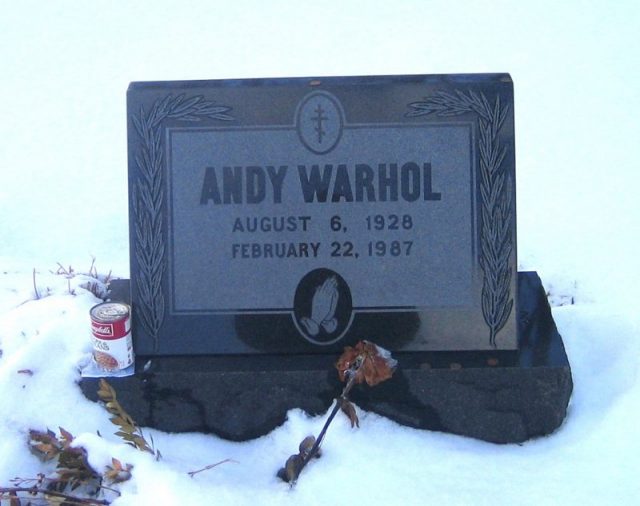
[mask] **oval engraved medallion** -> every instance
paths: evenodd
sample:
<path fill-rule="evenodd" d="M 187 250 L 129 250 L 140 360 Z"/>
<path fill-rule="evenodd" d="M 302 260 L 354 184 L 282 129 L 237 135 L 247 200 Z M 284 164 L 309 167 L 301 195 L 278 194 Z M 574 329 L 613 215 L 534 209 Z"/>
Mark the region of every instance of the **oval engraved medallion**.
<path fill-rule="evenodd" d="M 306 96 L 299 105 L 296 112 L 296 126 L 299 138 L 306 148 L 316 154 L 325 154 L 333 150 L 339 142 L 344 124 L 344 118 L 341 105 L 337 98 L 328 92 L 316 91 Z"/>
<path fill-rule="evenodd" d="M 343 337 L 350 327 L 354 317 L 351 290 L 342 276 L 333 270 L 325 268 L 319 268 L 309 272 L 302 277 L 295 291 L 293 321 L 303 338 L 316 345 L 329 345 L 337 342 Z"/>

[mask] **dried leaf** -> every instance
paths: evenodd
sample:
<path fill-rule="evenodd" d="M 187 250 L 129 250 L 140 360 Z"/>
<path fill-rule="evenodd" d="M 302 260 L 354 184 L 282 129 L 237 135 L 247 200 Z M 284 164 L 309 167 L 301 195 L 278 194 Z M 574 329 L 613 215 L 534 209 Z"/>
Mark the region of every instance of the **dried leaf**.
<path fill-rule="evenodd" d="M 141 449 L 144 449 L 149 448 L 145 439 L 139 436 L 135 436 L 133 439 L 133 441 L 136 445 L 138 447 Z"/>
<path fill-rule="evenodd" d="M 120 483 L 129 480 L 131 477 L 131 470 L 133 466 L 129 464 L 123 465 L 117 458 L 112 458 L 112 466 L 107 466 L 107 470 L 104 474 L 104 478 L 113 483 Z"/>
<path fill-rule="evenodd" d="M 300 443 L 299 448 L 299 454 L 304 458 L 308 455 L 315 443 L 316 442 L 316 438 L 312 435 L 308 436 Z"/>
<path fill-rule="evenodd" d="M 32 453 L 36 454 L 41 460 L 46 461 L 53 459 L 59 452 L 58 448 L 51 444 L 45 443 L 41 443 L 31 446 L 32 450 Z"/>
<path fill-rule="evenodd" d="M 101 477 L 91 468 L 87 460 L 87 453 L 84 448 L 71 446 L 74 439 L 73 435 L 60 426 L 60 436 L 56 437 L 53 431 L 42 432 L 33 430 L 29 432 L 30 437 L 29 446 L 32 452 L 45 461 L 57 458 L 56 468 L 52 477 L 47 478 L 47 489 L 51 491 L 63 492 L 67 489 L 75 490 L 80 487 L 86 485 L 92 487 L 98 486 Z M 45 479 L 45 474 L 39 474 L 38 487 L 42 487 L 42 483 Z"/>
<path fill-rule="evenodd" d="M 397 365 L 397 361 L 393 359 L 389 351 L 370 342 L 366 341 L 360 341 L 353 347 L 346 347 L 343 353 L 336 363 L 340 380 L 343 381 L 348 381 L 351 375 L 355 373 L 355 383 L 361 383 L 365 381 L 369 386 L 373 386 L 392 377 L 394 371 Z"/>
<path fill-rule="evenodd" d="M 18 494 L 14 491 L 10 492 L 9 493 L 9 506 L 21 506 L 21 502 L 17 495 Z"/>
<path fill-rule="evenodd" d="M 130 433 L 134 432 L 135 428 L 133 425 L 126 420 L 120 415 L 118 415 L 111 417 L 110 420 L 114 425 L 118 425 L 119 426 L 126 432 L 130 432 Z"/>
<path fill-rule="evenodd" d="M 52 440 L 57 440 L 55 433 L 49 430 L 47 432 L 43 432 L 31 429 L 29 433 L 30 440 L 44 442 L 49 442 Z"/>
<path fill-rule="evenodd" d="M 354 371 L 355 366 L 359 367 L 358 360 L 358 356 L 359 354 L 356 348 L 354 348 L 347 346 L 342 354 L 336 363 L 336 367 L 338 371 L 340 381 L 344 382 L 348 380 L 348 377 L 351 372 Z"/>
<path fill-rule="evenodd" d="M 103 379 L 101 379 L 98 394 L 101 400 L 105 403 L 105 407 L 108 412 L 113 415 L 109 420 L 121 429 L 114 434 L 120 437 L 128 444 L 142 451 L 146 451 L 155 455 L 158 460 L 160 457 L 160 453 L 154 450 L 153 443 L 150 445 L 143 436 L 142 432 L 130 415 L 125 411 L 116 399 L 116 391 Z"/>
<path fill-rule="evenodd" d="M 340 403 L 340 407 L 343 413 L 347 416 L 351 423 L 352 429 L 354 426 L 359 428 L 359 421 L 358 417 L 356 413 L 355 406 L 351 402 L 346 399 L 341 399 Z"/>
<path fill-rule="evenodd" d="M 65 448 L 69 446 L 73 441 L 74 439 L 73 435 L 60 426 L 59 429 L 61 436 L 62 441 Z"/>
<path fill-rule="evenodd" d="M 116 392 L 106 380 L 101 379 L 99 385 L 98 395 L 102 400 L 106 402 L 112 400 L 116 400 Z"/>
<path fill-rule="evenodd" d="M 49 495 L 45 493 L 44 496 L 46 498 L 48 506 L 63 506 L 65 502 L 66 499 L 63 497 Z"/>
<path fill-rule="evenodd" d="M 366 355 L 362 367 L 365 380 L 369 386 L 373 386 L 392 377 L 394 371 L 397 365 L 397 361 L 391 357 L 391 353 L 387 350 L 376 345 L 365 341 Z"/>
<path fill-rule="evenodd" d="M 29 444 L 31 452 L 42 460 L 47 461 L 56 457 L 62 449 L 62 445 L 53 432 L 49 430 L 46 432 L 42 432 L 30 429 L 29 434 L 30 439 Z"/>
<path fill-rule="evenodd" d="M 285 472 L 286 481 L 290 483 L 295 483 L 300 473 L 302 466 L 303 459 L 300 455 L 296 454 L 297 455 L 291 455 L 287 460 L 284 468 Z"/>

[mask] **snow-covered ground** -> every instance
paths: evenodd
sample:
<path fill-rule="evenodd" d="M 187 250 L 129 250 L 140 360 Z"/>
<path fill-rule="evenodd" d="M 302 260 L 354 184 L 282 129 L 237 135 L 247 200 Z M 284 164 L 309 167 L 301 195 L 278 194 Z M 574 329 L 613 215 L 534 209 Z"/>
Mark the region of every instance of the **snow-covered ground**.
<path fill-rule="evenodd" d="M 33 477 L 44 468 L 25 446 L 28 429 L 66 428 L 88 449 L 91 464 L 101 471 L 115 457 L 134 466 L 132 479 L 121 486 L 115 505 L 166 504 L 536 504 L 636 504 L 638 495 L 640 387 L 637 377 L 640 354 L 640 270 L 636 264 L 640 254 L 640 158 L 637 148 L 640 71 L 637 36 L 640 25 L 640 5 L 636 2 L 481 2 L 420 1 L 220 2 L 155 2 L 0 2 L 0 119 L 0 234 L 0 487 L 16 476 Z M 360 412 L 361 429 L 351 429 L 345 417 L 337 417 L 325 440 L 323 457 L 309 466 L 292 492 L 273 475 L 305 435 L 318 432 L 325 419 L 293 410 L 284 426 L 255 441 L 235 444 L 202 434 L 172 435 L 147 429 L 164 456 L 160 462 L 121 443 L 103 408 L 86 400 L 77 386 L 78 368 L 90 351 L 87 312 L 98 300 L 83 287 L 88 277 L 56 274 L 59 264 L 87 274 L 94 255 L 99 273 L 128 277 L 125 93 L 129 81 L 138 80 L 510 71 L 515 84 L 519 265 L 539 271 L 555 305 L 554 316 L 567 348 L 576 386 L 566 422 L 555 434 L 520 445 L 497 446 L 464 438 L 404 428 L 373 414 Z M 234 460 L 190 478 L 187 472 L 227 458 Z"/>

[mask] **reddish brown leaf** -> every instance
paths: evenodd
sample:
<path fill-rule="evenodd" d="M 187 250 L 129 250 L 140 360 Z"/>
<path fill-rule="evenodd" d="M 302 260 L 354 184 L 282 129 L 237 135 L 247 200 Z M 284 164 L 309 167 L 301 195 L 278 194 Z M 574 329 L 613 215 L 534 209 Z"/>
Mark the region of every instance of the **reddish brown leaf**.
<path fill-rule="evenodd" d="M 12 491 L 8 494 L 10 498 L 9 501 L 9 506 L 21 506 L 21 502 L 17 495 L 16 491 Z"/>
<path fill-rule="evenodd" d="M 365 380 L 369 386 L 373 386 L 392 377 L 394 371 L 398 361 L 393 359 L 388 351 L 374 344 L 365 341 L 365 345 L 366 355 L 362 367 Z"/>
<path fill-rule="evenodd" d="M 65 448 L 69 447 L 72 442 L 74 438 L 72 434 L 61 427 L 59 427 L 60 435 L 61 435 L 61 439 Z"/>
<path fill-rule="evenodd" d="M 35 430 L 29 430 L 30 442 L 30 451 L 45 462 L 52 459 L 58 455 L 62 448 L 60 443 L 53 432 L 49 430 L 46 432 L 42 432 Z"/>
<path fill-rule="evenodd" d="M 112 466 L 107 466 L 107 470 L 104 474 L 105 479 L 113 483 L 120 483 L 129 480 L 131 477 L 131 470 L 133 466 L 129 464 L 124 465 L 117 459 L 112 457 Z"/>
<path fill-rule="evenodd" d="M 397 362 L 387 350 L 367 341 L 360 341 L 353 347 L 346 347 L 343 354 L 338 360 L 336 364 L 338 371 L 339 377 L 341 381 L 348 381 L 350 375 L 355 374 L 355 382 L 358 383 L 366 382 L 369 386 L 373 386 L 392 377 Z"/>
<path fill-rule="evenodd" d="M 312 435 L 308 436 L 300 443 L 299 448 L 299 452 L 302 457 L 306 457 L 311 450 L 314 445 L 316 441 L 316 438 Z"/>
<path fill-rule="evenodd" d="M 347 375 L 354 365 L 357 359 L 359 353 L 358 353 L 357 349 L 347 346 L 345 348 L 343 353 L 338 360 L 336 364 L 336 368 L 338 369 L 339 379 L 343 382 L 347 381 Z"/>
<path fill-rule="evenodd" d="M 351 423 L 352 428 L 355 426 L 359 428 L 359 421 L 354 405 L 346 399 L 341 399 L 341 409 L 344 414 L 348 417 Z"/>
<path fill-rule="evenodd" d="M 58 453 L 58 449 L 51 444 L 45 443 L 39 443 L 32 447 L 41 458 L 46 461 L 51 459 L 55 457 Z"/>
<path fill-rule="evenodd" d="M 302 465 L 303 459 L 300 455 L 291 455 L 287 460 L 284 468 L 285 472 L 286 481 L 290 483 L 295 483 L 302 469 Z"/>

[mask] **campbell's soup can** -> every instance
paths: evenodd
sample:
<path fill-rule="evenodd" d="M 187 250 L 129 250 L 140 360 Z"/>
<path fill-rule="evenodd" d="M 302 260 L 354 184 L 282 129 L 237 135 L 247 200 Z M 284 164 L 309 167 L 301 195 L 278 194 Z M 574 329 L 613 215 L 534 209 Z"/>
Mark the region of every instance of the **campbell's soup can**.
<path fill-rule="evenodd" d="M 106 371 L 114 371 L 128 368 L 133 362 L 134 358 L 131 331 L 131 310 L 129 305 L 118 302 L 103 302 L 90 309 L 91 324 L 93 337 L 93 352 L 94 358 L 99 367 Z"/>

